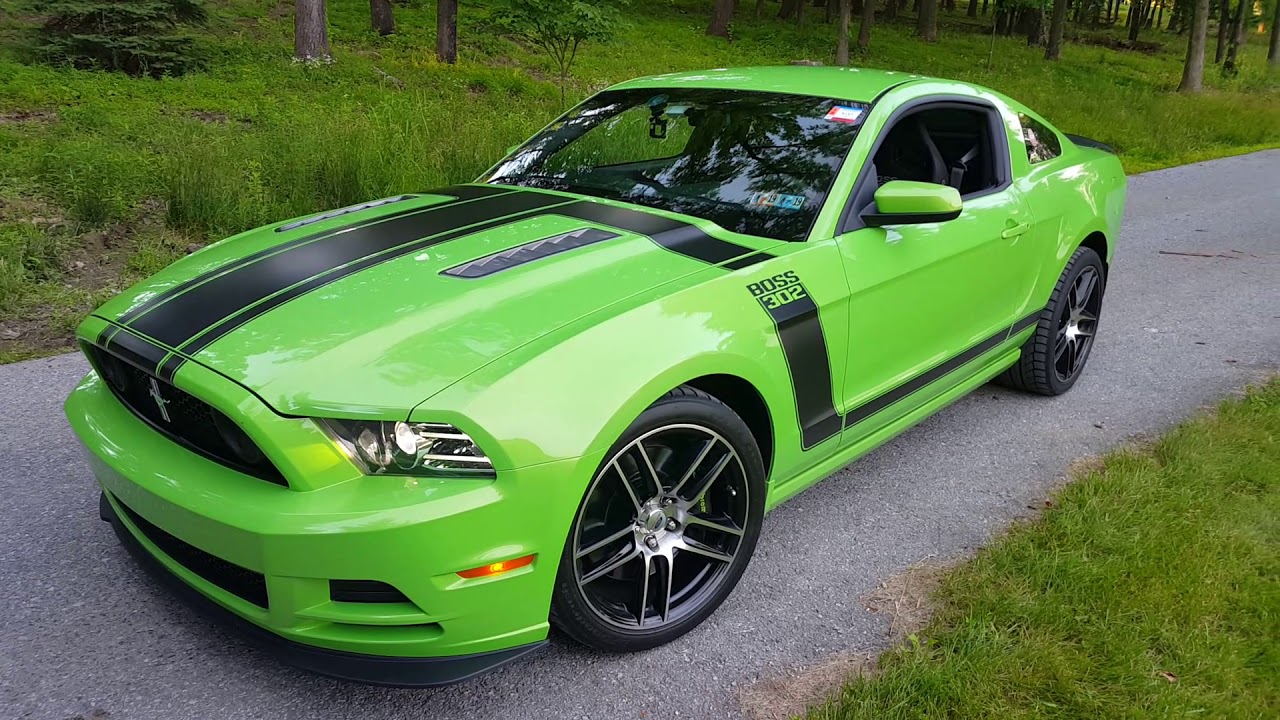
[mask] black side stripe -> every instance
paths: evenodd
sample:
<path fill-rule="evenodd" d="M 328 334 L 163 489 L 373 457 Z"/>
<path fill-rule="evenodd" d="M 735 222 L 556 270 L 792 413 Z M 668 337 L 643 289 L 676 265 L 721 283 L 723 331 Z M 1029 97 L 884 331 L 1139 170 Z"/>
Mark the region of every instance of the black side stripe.
<path fill-rule="evenodd" d="M 1045 308 L 1041 308 L 1024 316 L 1014 323 L 1010 330 L 1009 337 L 1012 337 L 1032 326 L 1036 324 Z"/>
<path fill-rule="evenodd" d="M 1041 313 L 1039 309 L 1017 320 L 1010 328 L 1006 328 L 894 388 L 850 410 L 842 416 L 835 408 L 829 352 L 821 324 L 817 305 L 803 288 L 800 297 L 783 301 L 771 308 L 768 296 L 760 300 L 775 324 L 791 379 L 801 432 L 802 450 L 808 450 L 839 433 L 860 423 L 979 358 L 1036 323 Z"/>
<path fill-rule="evenodd" d="M 498 217 L 504 217 L 565 202 L 561 197 L 539 193 L 513 193 L 491 198 L 453 204 L 427 212 L 402 216 L 376 225 L 364 226 L 326 236 L 308 244 L 268 257 L 234 272 L 218 276 L 168 302 L 162 307 L 137 319 L 130 327 L 164 345 L 179 348 L 214 324 L 293 286 L 360 260 L 422 238 L 434 236 Z"/>
<path fill-rule="evenodd" d="M 117 322 L 126 324 L 173 298 L 218 276 L 234 271 L 263 259 L 326 237 L 358 228 L 377 224 L 400 217 L 435 210 L 447 205 L 510 193 L 512 189 L 485 185 L 461 185 L 423 193 L 453 196 L 455 199 L 429 206 L 403 209 L 348 226 L 314 233 L 267 248 L 245 256 L 208 271 L 169 288 L 128 311 L 117 318 Z"/>
<path fill-rule="evenodd" d="M 1010 329 L 1002 330 L 928 370 L 884 393 L 850 410 L 844 417 L 844 425 L 846 429 L 866 420 L 877 413 L 921 390 L 991 351 L 1037 320 L 1042 310 L 1038 310 L 1016 321 Z"/>
<path fill-rule="evenodd" d="M 593 202 L 581 201 L 555 210 L 557 214 L 564 215 L 621 229 L 648 237 L 655 243 L 668 250 L 692 259 L 712 265 L 724 265 L 735 271 L 772 258 L 773 256 L 732 242 L 713 237 L 691 224 L 641 211 Z"/>
<path fill-rule="evenodd" d="M 775 323 L 791 379 L 802 434 L 802 449 L 807 450 L 841 431 L 841 418 L 833 403 L 832 376 L 827 345 L 819 317 L 817 305 L 805 291 L 804 296 L 766 310 Z"/>

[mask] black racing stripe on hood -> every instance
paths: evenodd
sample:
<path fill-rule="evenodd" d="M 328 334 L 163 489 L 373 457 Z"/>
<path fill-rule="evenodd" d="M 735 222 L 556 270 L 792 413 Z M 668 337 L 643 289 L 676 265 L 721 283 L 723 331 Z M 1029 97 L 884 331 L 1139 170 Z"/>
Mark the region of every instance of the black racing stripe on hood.
<path fill-rule="evenodd" d="M 479 223 L 565 202 L 562 197 L 535 192 L 516 192 L 493 197 L 456 203 L 425 212 L 397 217 L 386 222 L 353 228 L 268 257 L 229 273 L 218 276 L 172 299 L 131 323 L 129 327 L 163 344 L 190 353 L 184 345 L 215 324 L 296 285 L 333 272 L 350 264 L 420 239 L 436 236 Z"/>
<path fill-rule="evenodd" d="M 451 204 L 509 193 L 512 189 L 485 185 L 461 185 L 420 193 L 424 195 L 451 195 L 454 199 L 426 207 L 417 207 L 402 209 L 343 227 L 317 232 L 252 253 L 184 281 L 156 295 L 118 317 L 116 321 L 126 324 L 182 293 L 213 278 L 249 265 L 262 259 L 299 246 L 305 245 L 319 239 L 364 226 L 373 225 L 404 216 L 432 210 Z"/>
<path fill-rule="evenodd" d="M 166 349 L 117 326 L 111 324 L 100 333 L 96 344 L 122 360 L 131 364 L 149 374 L 156 374 L 158 368 L 169 353 Z"/>
<path fill-rule="evenodd" d="M 646 236 L 663 248 L 692 259 L 713 265 L 727 264 L 735 270 L 769 259 L 774 256 L 732 242 L 713 237 L 694 225 L 648 212 L 591 202 L 583 201 L 558 209 L 556 213 L 625 230 Z"/>
<path fill-rule="evenodd" d="M 425 238 L 323 273 L 226 318 L 191 339 L 182 349 L 185 354 L 192 355 L 242 325 L 283 304 L 331 283 L 388 261 L 418 252 L 426 248 L 469 235 L 482 232 L 508 224 L 515 220 L 539 214 L 541 210 L 551 207 L 548 203 L 572 202 L 562 197 L 529 193 L 531 197 L 540 198 L 543 204 L 512 214 L 507 214 L 497 219 Z"/>

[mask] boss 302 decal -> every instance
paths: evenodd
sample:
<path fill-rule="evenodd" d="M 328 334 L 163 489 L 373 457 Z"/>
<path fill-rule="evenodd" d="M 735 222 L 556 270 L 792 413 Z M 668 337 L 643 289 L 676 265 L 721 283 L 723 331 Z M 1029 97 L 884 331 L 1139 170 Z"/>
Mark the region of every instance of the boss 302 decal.
<path fill-rule="evenodd" d="M 841 431 L 842 420 L 833 403 L 832 376 L 827 346 L 816 304 L 794 271 L 787 271 L 750 284 L 746 287 L 770 316 L 776 326 L 793 385 L 802 436 L 802 447 L 807 450 Z"/>

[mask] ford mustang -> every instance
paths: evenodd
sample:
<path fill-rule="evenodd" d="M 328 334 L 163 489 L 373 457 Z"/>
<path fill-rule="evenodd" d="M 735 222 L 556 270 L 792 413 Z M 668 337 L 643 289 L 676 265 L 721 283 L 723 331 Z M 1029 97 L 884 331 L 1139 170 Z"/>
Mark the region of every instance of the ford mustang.
<path fill-rule="evenodd" d="M 750 562 L 765 512 L 990 379 L 1043 396 L 1064 393 L 1079 379 L 1093 345 L 1127 187 L 1119 161 L 1104 145 L 1061 132 L 1017 101 L 979 86 L 898 73 L 824 67 L 775 67 L 672 74 L 629 81 L 593 95 L 508 154 L 475 183 L 392 197 L 251 230 L 193 253 L 103 305 L 79 326 L 78 339 L 93 368 L 67 401 L 66 412 L 101 488 L 100 512 L 138 560 L 195 606 L 238 627 L 280 658 L 320 673 L 371 683 L 424 686 L 457 682 L 544 645 L 551 626 L 582 643 L 613 653 L 651 648 L 690 632 L 724 601 Z"/>

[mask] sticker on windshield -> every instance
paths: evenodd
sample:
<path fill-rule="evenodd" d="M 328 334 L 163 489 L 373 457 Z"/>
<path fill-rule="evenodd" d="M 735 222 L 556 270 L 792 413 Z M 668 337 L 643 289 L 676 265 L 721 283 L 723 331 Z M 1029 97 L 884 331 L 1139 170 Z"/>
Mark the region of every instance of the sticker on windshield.
<path fill-rule="evenodd" d="M 748 197 L 748 205 L 756 207 L 776 209 L 790 211 L 797 211 L 802 209 L 807 199 L 805 195 L 796 195 L 768 192 L 755 192 Z"/>
<path fill-rule="evenodd" d="M 826 121 L 854 124 L 859 123 L 864 112 L 862 108 L 851 107 L 847 106 L 834 106 L 829 110 L 825 116 Z"/>

